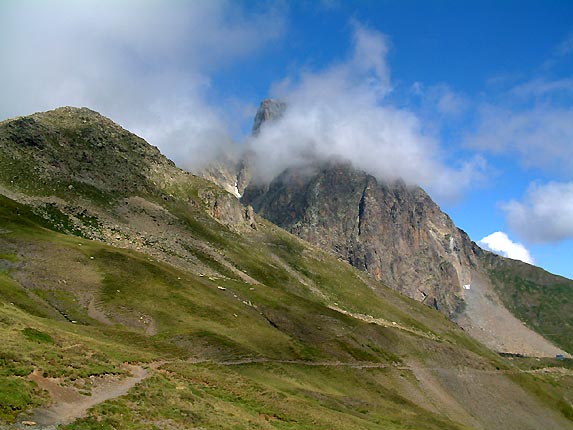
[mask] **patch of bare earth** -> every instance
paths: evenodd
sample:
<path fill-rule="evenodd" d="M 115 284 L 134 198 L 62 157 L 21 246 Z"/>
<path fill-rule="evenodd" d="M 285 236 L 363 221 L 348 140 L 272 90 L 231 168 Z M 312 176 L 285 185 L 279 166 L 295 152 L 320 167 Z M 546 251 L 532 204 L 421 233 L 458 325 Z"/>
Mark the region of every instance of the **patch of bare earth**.
<path fill-rule="evenodd" d="M 526 430 L 569 430 L 573 429 L 573 423 L 544 405 L 535 397 L 513 382 L 508 378 L 492 372 L 482 372 L 471 369 L 438 369 L 433 372 L 439 385 L 445 389 L 460 405 L 471 417 L 478 417 L 483 429 Z"/>
<path fill-rule="evenodd" d="M 88 396 L 78 393 L 74 388 L 62 387 L 57 379 L 44 377 L 37 372 L 32 373 L 29 378 L 42 388 L 48 391 L 52 400 L 51 406 L 32 410 L 31 415 L 27 420 L 32 421 L 41 426 L 68 424 L 86 415 L 88 409 L 102 402 L 125 395 L 130 389 L 147 377 L 148 371 L 141 366 L 124 364 L 124 368 L 130 372 L 131 376 L 121 379 L 117 376 L 109 376 L 94 378 L 92 394 Z"/>
<path fill-rule="evenodd" d="M 98 304 L 94 296 L 89 302 L 87 310 L 88 312 L 88 316 L 93 319 L 103 324 L 108 325 L 113 325 L 113 323 L 108 317 Z"/>

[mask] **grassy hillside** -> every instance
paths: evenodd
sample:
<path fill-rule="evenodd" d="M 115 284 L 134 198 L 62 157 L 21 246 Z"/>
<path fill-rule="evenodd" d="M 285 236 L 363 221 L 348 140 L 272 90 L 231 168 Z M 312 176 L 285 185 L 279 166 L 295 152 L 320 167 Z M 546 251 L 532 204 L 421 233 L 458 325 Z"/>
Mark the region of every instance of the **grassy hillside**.
<path fill-rule="evenodd" d="M 493 354 L 436 311 L 396 293 L 361 272 L 257 217 L 255 225 L 234 198 L 215 186 L 177 169 L 158 155 L 155 159 L 129 152 L 129 140 L 114 141 L 105 119 L 95 123 L 100 134 L 71 134 L 70 148 L 79 148 L 98 141 L 103 149 L 124 143 L 122 152 L 139 168 L 144 178 L 105 200 L 79 186 L 90 176 L 95 190 L 106 190 L 121 178 L 121 171 L 90 175 L 93 164 L 104 170 L 115 166 L 113 159 L 84 165 L 77 169 L 50 169 L 56 156 L 60 163 L 77 156 L 76 150 L 52 152 L 69 126 L 75 129 L 78 121 L 59 121 L 57 115 L 80 114 L 79 130 L 96 117 L 82 110 L 36 116 L 25 140 L 6 137 L 6 123 L 0 125 L 2 166 L 22 165 L 32 159 L 46 168 L 25 171 L 27 180 L 19 183 L 14 171 L 2 170 L 0 206 L 0 420 L 9 428 L 22 428 L 18 423 L 27 418 L 48 425 L 54 411 L 66 410 L 68 421 L 54 421 L 66 429 L 208 428 L 213 429 L 439 429 L 501 428 L 514 429 L 572 429 L 573 376 L 570 369 L 547 364 L 546 373 Z M 139 372 L 142 382 L 112 397 L 115 388 Z M 92 148 L 88 154 L 92 159 L 113 154 Z M 78 413 L 78 407 L 91 399 L 102 398 Z M 49 141 L 44 126 L 58 137 Z M 50 183 L 69 184 L 52 190 Z"/>
<path fill-rule="evenodd" d="M 469 418 L 450 416 L 438 407 L 415 369 L 460 369 L 458 374 L 510 371 L 513 364 L 492 354 L 466 336 L 437 312 L 382 288 L 383 298 L 373 292 L 352 268 L 314 249 L 318 259 L 296 257 L 305 251 L 304 244 L 275 229 L 275 242 L 267 245 L 290 257 L 292 266 L 323 287 L 318 294 L 292 280 L 292 274 L 275 266 L 272 275 L 256 262 L 256 254 L 245 265 L 267 283 L 251 284 L 228 278 L 209 277 L 180 270 L 139 253 L 52 231 L 25 207 L 3 197 L 0 213 L 4 230 L 0 238 L 4 271 L 0 277 L 2 328 L 2 419 L 10 421 L 23 411 L 49 402 L 49 396 L 27 379 L 35 369 L 47 377 L 57 377 L 63 386 L 74 387 L 88 394 L 93 376 L 116 374 L 125 375 L 122 362 L 154 363 L 161 360 L 161 366 L 126 396 L 97 405 L 87 417 L 65 427 L 71 429 L 164 427 L 167 423 L 178 428 L 192 425 L 212 428 L 415 428 L 423 421 L 425 428 L 463 428 Z M 541 378 L 523 374 L 513 389 L 523 397 L 522 387 L 533 383 L 536 408 L 556 407 L 565 416 L 573 416 L 571 409 L 561 398 L 564 387 L 555 388 Z M 93 318 L 82 302 L 91 293 L 97 298 L 99 308 L 113 324 L 105 324 Z M 373 315 L 389 325 L 369 323 L 327 307 L 334 304 L 358 315 Z M 80 267 L 89 284 L 77 283 L 69 268 Z M 153 335 L 147 331 L 141 317 L 157 326 Z"/>

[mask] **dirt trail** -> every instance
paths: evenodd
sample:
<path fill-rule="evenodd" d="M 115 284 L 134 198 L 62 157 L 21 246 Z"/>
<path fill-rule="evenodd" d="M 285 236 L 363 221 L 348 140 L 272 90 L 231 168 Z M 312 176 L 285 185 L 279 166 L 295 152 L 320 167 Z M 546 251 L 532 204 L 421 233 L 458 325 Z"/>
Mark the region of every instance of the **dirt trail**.
<path fill-rule="evenodd" d="M 347 367 L 357 369 L 391 369 L 412 371 L 426 397 L 425 402 L 429 402 L 430 409 L 447 409 L 447 415 L 456 421 L 477 429 L 482 428 L 475 419 L 475 415 L 456 399 L 449 390 L 443 388 L 436 376 L 442 374 L 471 375 L 475 378 L 492 377 L 496 374 L 523 373 L 555 373 L 569 376 L 573 375 L 573 370 L 548 368 L 532 370 L 512 369 L 456 369 L 422 366 L 416 363 L 401 364 L 360 361 L 352 362 L 334 361 L 312 361 L 255 357 L 248 357 L 234 360 L 215 360 L 192 358 L 186 361 L 190 364 L 212 364 L 224 366 L 236 366 L 265 363 L 290 364 L 317 367 Z M 125 365 L 124 369 L 130 372 L 131 376 L 121 379 L 111 376 L 107 377 L 95 384 L 91 396 L 80 395 L 75 389 L 60 386 L 57 379 L 45 378 L 38 372 L 32 373 L 29 378 L 42 388 L 48 391 L 54 403 L 50 406 L 45 408 L 37 408 L 25 417 L 21 417 L 18 423 L 7 428 L 11 429 L 54 430 L 61 424 L 68 424 L 84 416 L 90 408 L 108 400 L 125 395 L 129 390 L 149 376 L 149 370 L 139 365 Z M 169 361 L 161 361 L 149 364 L 150 369 L 157 369 Z M 24 424 L 25 421 L 34 422 L 34 425 Z"/>
<path fill-rule="evenodd" d="M 93 388 L 91 396 L 83 396 L 73 389 L 59 386 L 56 380 L 42 377 L 39 373 L 34 372 L 29 378 L 38 385 L 49 392 L 54 403 L 52 406 L 45 408 L 38 408 L 32 411 L 32 416 L 26 420 L 36 422 L 37 426 L 27 428 L 42 428 L 46 429 L 59 424 L 68 424 L 85 415 L 89 408 L 108 400 L 124 395 L 132 388 L 143 380 L 148 376 L 148 370 L 138 365 L 126 365 L 123 367 L 130 372 L 132 376 L 119 380 L 111 378 L 99 384 Z"/>
<path fill-rule="evenodd" d="M 421 375 L 426 375 L 426 372 L 462 372 L 460 371 L 470 372 L 477 375 L 500 375 L 523 374 L 551 374 L 555 376 L 573 376 L 573 369 L 557 367 L 546 367 L 534 369 L 520 369 L 516 367 L 508 369 L 480 369 L 457 367 L 426 366 L 411 364 L 386 363 L 365 361 L 352 361 L 348 362 L 338 361 L 316 361 L 281 359 L 276 359 L 260 357 L 247 357 L 242 359 L 230 360 L 217 360 L 197 358 L 190 358 L 186 362 L 190 364 L 211 364 L 223 366 L 238 366 L 252 364 L 289 364 L 313 367 L 348 367 L 356 369 L 391 369 L 409 371 L 413 372 L 416 376 Z"/>
<path fill-rule="evenodd" d="M 247 358 L 234 360 L 222 361 L 203 359 L 189 359 L 187 362 L 191 364 L 214 364 L 224 366 L 237 366 L 249 364 L 259 364 L 263 363 L 278 364 L 291 364 L 315 367 L 349 367 L 358 369 L 377 368 L 391 368 L 389 367 L 400 368 L 387 363 L 371 362 L 363 362 L 365 361 L 355 362 L 327 361 L 316 361 L 296 360 L 261 358 Z"/>
<path fill-rule="evenodd" d="M 413 328 L 404 326 L 396 322 L 392 321 L 393 322 L 380 318 L 374 317 L 370 315 L 362 314 L 348 311 L 334 305 L 329 305 L 328 308 L 368 323 L 379 325 L 385 327 L 393 328 L 408 332 L 412 334 L 430 339 L 439 341 L 441 339 L 439 337 L 430 332 L 424 332 L 420 330 Z"/>

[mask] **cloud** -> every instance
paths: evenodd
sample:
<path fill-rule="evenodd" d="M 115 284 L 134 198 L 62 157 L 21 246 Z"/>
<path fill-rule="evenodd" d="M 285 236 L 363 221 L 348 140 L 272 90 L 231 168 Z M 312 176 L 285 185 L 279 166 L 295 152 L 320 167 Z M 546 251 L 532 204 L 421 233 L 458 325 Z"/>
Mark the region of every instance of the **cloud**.
<path fill-rule="evenodd" d="M 563 183 L 551 182 L 544 185 L 534 183 L 528 189 L 523 202 L 511 201 L 502 206 L 507 218 L 507 222 L 510 228 L 526 240 L 532 243 L 542 243 L 555 242 L 567 239 L 573 239 L 573 182 Z"/>
<path fill-rule="evenodd" d="M 0 2 L 0 57 L 4 59 L 0 74 L 0 117 L 4 118 L 53 108 L 63 105 L 86 106 L 99 111 L 146 138 L 181 165 L 193 168 L 230 141 L 224 119 L 226 113 L 209 102 L 213 98 L 210 77 L 212 72 L 258 52 L 284 33 L 285 21 L 282 11 L 269 4 L 248 13 L 235 2 L 224 0 L 199 0 L 188 2 L 153 0 L 57 0 L 46 2 L 27 0 L 10 0 Z"/>
<path fill-rule="evenodd" d="M 465 96 L 456 92 L 448 85 L 443 83 L 429 86 L 417 81 L 410 86 L 410 92 L 418 98 L 422 103 L 422 108 L 428 112 L 427 116 L 436 116 L 435 113 L 445 116 L 456 117 L 465 112 L 469 108 L 469 103 Z"/>
<path fill-rule="evenodd" d="M 440 96 L 437 104 L 439 111 L 445 114 L 451 115 L 455 115 L 460 113 L 464 111 L 466 106 L 465 100 L 459 95 L 448 89 L 446 89 Z"/>
<path fill-rule="evenodd" d="M 534 264 L 534 261 L 529 251 L 520 243 L 513 242 L 504 232 L 499 231 L 491 234 L 485 237 L 478 242 L 479 245 L 485 249 L 496 253 L 505 257 L 526 262 L 524 263 Z"/>
<path fill-rule="evenodd" d="M 508 79 L 497 80 L 506 89 L 495 94 L 494 101 L 487 102 L 478 107 L 476 127 L 474 131 L 466 135 L 466 143 L 469 148 L 488 152 L 495 155 L 509 155 L 519 161 L 522 167 L 529 169 L 540 169 L 551 175 L 560 175 L 568 179 L 573 178 L 573 101 L 573 80 L 568 73 L 560 75 L 554 70 L 549 73 L 549 69 L 558 67 L 573 50 L 573 37 L 569 36 L 554 51 L 540 69 L 541 76 L 525 79 L 520 76 L 512 76 Z M 550 78 L 550 76 L 562 76 L 558 78 Z"/>
<path fill-rule="evenodd" d="M 523 97 L 540 96 L 555 92 L 573 92 L 573 79 L 568 78 L 556 80 L 547 80 L 542 78 L 538 78 L 519 85 L 511 89 L 511 94 L 516 96 Z"/>
<path fill-rule="evenodd" d="M 561 56 L 565 56 L 570 54 L 573 53 L 573 35 L 571 35 L 567 38 L 559 45 L 557 50 L 557 54 Z"/>
<path fill-rule="evenodd" d="M 467 143 L 471 148 L 483 150 L 496 154 L 514 154 L 526 168 L 538 168 L 568 176 L 573 174 L 573 115 L 573 107 L 558 107 L 549 103 L 540 105 L 527 109 L 517 107 L 513 109 L 492 105 L 483 105 L 480 111 L 480 124 L 475 134 L 467 138 Z"/>
<path fill-rule="evenodd" d="M 570 34 L 555 47 L 549 57 L 545 60 L 541 66 L 542 70 L 546 71 L 554 69 L 565 63 L 573 52 L 573 34 Z"/>
<path fill-rule="evenodd" d="M 355 166 L 383 179 L 403 178 L 407 183 L 422 185 L 438 198 L 453 198 L 473 183 L 484 167 L 484 161 L 478 158 L 461 163 L 455 168 L 450 167 L 438 139 L 425 133 L 421 121 L 413 112 L 393 106 L 387 99 L 392 90 L 390 71 L 386 59 L 389 48 L 389 41 L 385 35 L 354 22 L 353 49 L 346 60 L 317 71 L 305 71 L 298 76 L 291 76 L 275 84 L 272 92 L 274 97 L 286 100 L 288 107 L 282 119 L 264 125 L 258 137 L 249 143 L 255 154 L 255 165 L 258 172 L 267 181 L 286 167 L 306 165 L 310 160 L 343 159 L 351 161 Z M 443 107 L 448 110 L 454 107 L 454 99 L 443 100 Z"/>

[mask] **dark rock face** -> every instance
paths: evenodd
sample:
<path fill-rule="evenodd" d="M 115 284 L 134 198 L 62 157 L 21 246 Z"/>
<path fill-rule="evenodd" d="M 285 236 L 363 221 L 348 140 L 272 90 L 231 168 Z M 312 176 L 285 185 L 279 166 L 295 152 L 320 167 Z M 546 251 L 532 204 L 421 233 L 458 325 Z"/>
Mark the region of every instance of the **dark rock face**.
<path fill-rule="evenodd" d="M 282 117 L 287 107 L 286 103 L 282 101 L 273 99 L 266 99 L 261 102 L 256 114 L 252 131 L 253 136 L 257 136 L 263 123 L 270 121 L 276 120 Z"/>
<path fill-rule="evenodd" d="M 469 283 L 471 268 L 475 268 L 477 263 L 476 253 L 478 249 L 463 231 L 459 230 L 420 187 L 408 187 L 401 181 L 385 183 L 344 163 L 327 163 L 310 168 L 286 171 L 265 187 L 249 186 L 242 201 L 252 205 L 257 213 L 302 238 L 323 248 L 331 250 L 354 266 L 366 271 L 402 293 L 433 306 L 449 316 L 453 316 L 462 306 L 461 291 L 463 283 Z"/>
<path fill-rule="evenodd" d="M 434 307 L 451 317 L 463 309 L 462 286 L 471 282 L 471 270 L 477 267 L 480 250 L 440 209 L 420 187 L 407 187 L 402 181 L 383 182 L 343 162 L 316 162 L 305 167 L 286 170 L 269 184 L 250 184 L 243 193 L 242 202 L 252 205 L 257 213 L 300 237 L 325 249 L 329 249 L 354 266 L 367 272 L 400 292 Z M 285 103 L 277 100 L 264 100 L 257 111 L 252 133 L 256 137 L 265 122 L 279 120 L 288 107 Z"/>

